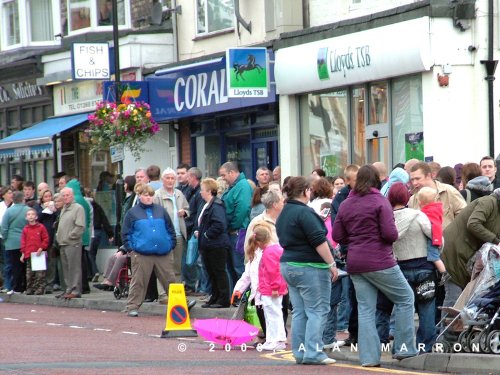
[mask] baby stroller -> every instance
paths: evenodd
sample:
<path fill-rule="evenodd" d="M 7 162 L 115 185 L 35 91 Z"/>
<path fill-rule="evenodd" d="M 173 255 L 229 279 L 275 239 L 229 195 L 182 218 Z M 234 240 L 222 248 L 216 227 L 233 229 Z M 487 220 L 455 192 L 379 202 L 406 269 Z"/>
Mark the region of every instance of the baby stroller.
<path fill-rule="evenodd" d="M 444 307 L 440 308 L 446 313 L 437 326 L 444 327 L 435 342 L 440 345 L 439 349 L 445 352 L 458 351 L 477 353 L 500 353 L 500 274 L 498 274 L 498 264 L 500 260 L 500 248 L 488 242 L 478 252 L 474 265 L 471 279 L 453 307 Z"/>
<path fill-rule="evenodd" d="M 130 282 L 132 278 L 131 269 L 131 259 L 129 255 L 127 255 L 127 259 L 123 266 L 120 270 L 117 277 L 114 288 L 113 293 L 116 299 L 127 298 L 129 292 Z"/>

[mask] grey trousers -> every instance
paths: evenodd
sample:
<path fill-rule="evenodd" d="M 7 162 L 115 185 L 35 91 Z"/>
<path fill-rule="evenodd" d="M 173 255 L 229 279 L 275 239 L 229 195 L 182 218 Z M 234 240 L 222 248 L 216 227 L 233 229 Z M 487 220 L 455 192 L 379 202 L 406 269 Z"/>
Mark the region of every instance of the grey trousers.
<path fill-rule="evenodd" d="M 60 246 L 60 255 L 62 264 L 64 280 L 66 285 L 66 293 L 72 293 L 81 296 L 82 292 L 82 266 L 81 262 L 82 252 L 82 243 L 79 243 L 75 245 L 68 245 Z"/>
<path fill-rule="evenodd" d="M 182 236 L 176 236 L 176 246 L 173 251 L 175 279 L 177 283 L 182 283 L 182 276 L 181 272 L 182 266 L 182 255 L 185 250 L 187 243 Z M 166 298 L 168 293 L 168 284 L 166 290 L 159 278 L 157 276 L 157 282 L 158 300 Z"/>
<path fill-rule="evenodd" d="M 164 289 L 168 291 L 169 285 L 176 282 L 174 270 L 174 254 L 172 250 L 168 255 L 159 256 L 155 255 L 144 255 L 134 252 L 131 253 L 132 278 L 127 303 L 127 311 L 136 310 L 140 307 L 145 298 L 151 274 L 154 269 L 156 276 L 161 283 Z"/>

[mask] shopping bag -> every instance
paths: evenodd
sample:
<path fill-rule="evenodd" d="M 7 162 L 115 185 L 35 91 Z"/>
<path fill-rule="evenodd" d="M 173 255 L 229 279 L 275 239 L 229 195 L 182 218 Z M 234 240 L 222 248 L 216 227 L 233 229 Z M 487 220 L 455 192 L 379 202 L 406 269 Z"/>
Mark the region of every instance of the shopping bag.
<path fill-rule="evenodd" d="M 199 255 L 198 248 L 198 239 L 193 235 L 192 235 L 188 242 L 187 247 L 186 260 L 186 264 L 190 266 L 196 263 L 197 260 Z"/>
<path fill-rule="evenodd" d="M 257 313 L 257 309 L 253 301 L 249 302 L 247 302 L 244 315 L 244 320 L 248 323 L 256 327 L 261 328 L 260 322 Z"/>

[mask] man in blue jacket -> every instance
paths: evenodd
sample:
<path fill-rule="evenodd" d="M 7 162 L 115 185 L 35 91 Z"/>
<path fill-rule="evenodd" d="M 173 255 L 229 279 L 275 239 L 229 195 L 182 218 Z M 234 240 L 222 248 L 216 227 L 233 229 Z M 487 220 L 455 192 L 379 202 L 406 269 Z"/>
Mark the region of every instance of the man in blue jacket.
<path fill-rule="evenodd" d="M 127 304 L 128 316 L 138 317 L 138 310 L 145 297 L 149 280 L 153 270 L 163 286 L 167 291 L 170 283 L 175 283 L 174 260 L 173 250 L 176 245 L 176 234 L 169 215 L 163 207 L 153 203 L 154 190 L 150 185 L 139 184 L 134 188 L 140 202 L 129 210 L 125 216 L 122 231 L 123 246 L 131 255 L 132 279 Z"/>
<path fill-rule="evenodd" d="M 244 243 L 245 231 L 250 221 L 251 200 L 253 192 L 251 187 L 246 178 L 245 174 L 239 171 L 237 164 L 234 162 L 226 162 L 220 168 L 219 173 L 222 179 L 225 180 L 229 187 L 224 193 L 221 198 L 225 205 L 228 229 L 231 245 L 230 257 L 228 255 L 228 262 L 227 266 L 232 290 L 244 271 L 244 250 L 238 251 L 237 246 L 239 236 Z"/>

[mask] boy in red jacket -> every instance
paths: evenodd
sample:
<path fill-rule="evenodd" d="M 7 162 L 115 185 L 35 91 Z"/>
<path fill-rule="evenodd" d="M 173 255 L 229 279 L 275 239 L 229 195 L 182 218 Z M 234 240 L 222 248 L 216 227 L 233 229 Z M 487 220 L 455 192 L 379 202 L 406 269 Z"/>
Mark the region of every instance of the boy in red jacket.
<path fill-rule="evenodd" d="M 35 209 L 29 209 L 26 213 L 26 219 L 28 223 L 24 228 L 21 235 L 21 262 L 26 262 L 26 294 L 29 295 L 35 294 L 40 295 L 44 294 L 46 281 L 46 271 L 32 271 L 31 260 L 32 253 L 36 253 L 37 257 L 46 255 L 42 251 L 47 249 L 49 244 L 49 238 L 48 233 L 45 227 L 37 222 L 37 213 Z"/>
<path fill-rule="evenodd" d="M 441 202 L 436 202 L 435 199 L 437 193 L 434 189 L 427 187 L 421 188 L 417 194 L 417 199 L 419 203 L 420 209 L 429 219 L 431 223 L 431 233 L 432 237 L 431 242 L 428 247 L 427 261 L 432 261 L 439 272 L 442 273 L 446 272 L 445 266 L 443 262 L 440 258 L 440 248 L 442 248 L 443 242 L 443 229 L 442 225 L 443 221 L 443 206 Z"/>

